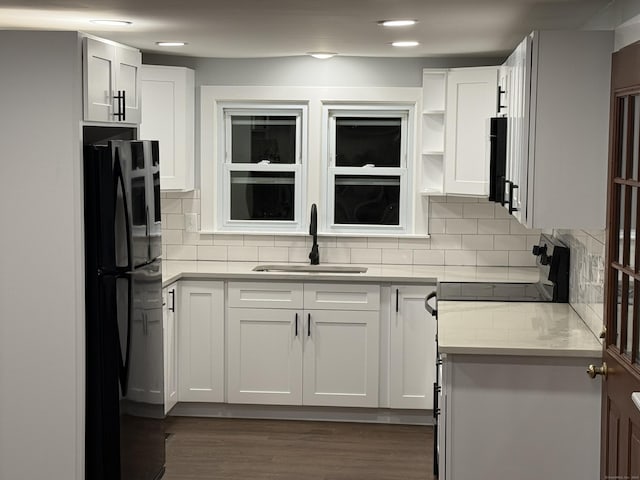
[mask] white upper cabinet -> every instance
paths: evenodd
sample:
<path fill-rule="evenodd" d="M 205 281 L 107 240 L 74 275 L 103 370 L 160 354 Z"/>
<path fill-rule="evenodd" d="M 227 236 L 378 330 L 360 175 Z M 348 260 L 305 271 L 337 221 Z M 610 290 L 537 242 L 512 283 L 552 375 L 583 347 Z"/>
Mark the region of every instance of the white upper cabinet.
<path fill-rule="evenodd" d="M 84 37 L 83 78 L 84 121 L 139 124 L 141 115 L 140 80 L 139 76 L 141 64 L 141 52 L 136 49 L 93 38 Z"/>
<path fill-rule="evenodd" d="M 193 70 L 181 67 L 174 67 L 143 65 L 140 72 L 142 96 L 142 116 L 140 128 L 140 139 L 159 140 L 160 156 L 161 190 L 188 191 L 194 189 L 194 108 L 195 102 L 194 97 L 195 87 Z"/>
<path fill-rule="evenodd" d="M 604 31 L 535 31 L 521 42 L 504 64 L 501 73 L 505 95 L 507 123 L 507 158 L 506 193 L 513 215 L 529 228 L 604 228 L 606 201 L 606 185 L 608 157 L 608 131 L 610 88 L 610 61 L 613 48 L 613 33 Z"/>
<path fill-rule="evenodd" d="M 453 69 L 449 72 L 447 82 L 446 107 L 444 188 L 445 193 L 454 194 L 486 196 L 489 192 L 489 119 L 496 114 L 496 98 L 498 74 L 498 67 L 488 67 L 484 68 L 473 68 Z"/>
<path fill-rule="evenodd" d="M 472 67 L 451 69 L 423 69 L 422 147 L 420 187 L 422 195 L 443 194 L 488 196 L 489 160 L 489 119 L 496 115 L 496 99 L 499 67 Z"/>

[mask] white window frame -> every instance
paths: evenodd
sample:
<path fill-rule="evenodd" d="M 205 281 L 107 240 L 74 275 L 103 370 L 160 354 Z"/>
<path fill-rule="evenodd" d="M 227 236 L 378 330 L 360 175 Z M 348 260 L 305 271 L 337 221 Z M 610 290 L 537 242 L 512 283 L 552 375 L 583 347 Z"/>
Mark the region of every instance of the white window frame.
<path fill-rule="evenodd" d="M 223 232 L 253 232 L 262 233 L 299 232 L 303 231 L 304 208 L 306 196 L 303 189 L 306 184 L 308 108 L 306 104 L 275 104 L 271 102 L 234 103 L 220 102 L 218 106 L 218 125 L 220 130 L 217 138 L 221 139 L 218 148 L 218 164 L 217 187 L 222 194 L 216 195 L 217 213 L 217 230 Z M 296 116 L 295 164 L 232 163 L 231 152 L 232 141 L 231 128 L 231 119 L 233 115 L 252 116 Z M 231 172 L 249 171 L 274 173 L 283 172 L 294 172 L 294 221 L 272 220 L 231 220 Z"/>
<path fill-rule="evenodd" d="M 323 134 L 325 138 L 324 144 L 323 161 L 325 168 L 324 195 L 326 211 L 325 222 L 323 226 L 323 231 L 334 233 L 357 234 L 377 234 L 400 235 L 409 233 L 411 229 L 411 211 L 412 185 L 411 179 L 414 138 L 415 110 L 414 105 L 400 104 L 384 104 L 368 103 L 356 104 L 323 104 Z M 401 117 L 401 146 L 400 167 L 337 167 L 335 163 L 336 153 L 336 117 L 388 118 L 392 117 Z M 399 225 L 335 224 L 335 175 L 382 176 L 400 176 Z"/>

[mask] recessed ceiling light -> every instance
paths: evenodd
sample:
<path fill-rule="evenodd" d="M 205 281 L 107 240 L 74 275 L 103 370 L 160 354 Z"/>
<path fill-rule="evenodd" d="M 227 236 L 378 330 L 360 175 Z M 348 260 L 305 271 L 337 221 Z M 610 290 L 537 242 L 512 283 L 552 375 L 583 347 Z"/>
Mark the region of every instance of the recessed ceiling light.
<path fill-rule="evenodd" d="M 99 20 L 92 20 L 89 22 L 100 25 L 113 26 L 127 26 L 132 24 L 132 22 L 130 21 L 119 20 L 97 19 Z"/>
<path fill-rule="evenodd" d="M 163 47 L 169 47 L 184 46 L 188 44 L 185 42 L 156 42 L 156 45 Z"/>
<path fill-rule="evenodd" d="M 380 21 L 379 24 L 386 27 L 396 27 L 411 26 L 416 24 L 418 22 L 415 20 L 383 20 L 385 21 Z"/>
<path fill-rule="evenodd" d="M 318 59 L 328 59 L 338 54 L 331 52 L 309 52 L 308 55 Z"/>
<path fill-rule="evenodd" d="M 391 45 L 395 47 L 414 47 L 420 44 L 416 41 L 395 41 L 397 42 L 392 42 Z"/>

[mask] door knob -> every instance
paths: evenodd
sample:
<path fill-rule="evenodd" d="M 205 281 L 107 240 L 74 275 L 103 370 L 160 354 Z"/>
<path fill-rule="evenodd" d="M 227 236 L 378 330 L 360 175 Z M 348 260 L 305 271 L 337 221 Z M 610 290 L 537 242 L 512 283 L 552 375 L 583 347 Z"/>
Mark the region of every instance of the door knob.
<path fill-rule="evenodd" d="M 608 373 L 608 368 L 606 362 L 603 362 L 602 366 L 598 367 L 594 365 L 590 365 L 587 369 L 587 374 L 588 374 L 590 378 L 594 379 L 597 375 L 602 375 L 606 380 Z"/>

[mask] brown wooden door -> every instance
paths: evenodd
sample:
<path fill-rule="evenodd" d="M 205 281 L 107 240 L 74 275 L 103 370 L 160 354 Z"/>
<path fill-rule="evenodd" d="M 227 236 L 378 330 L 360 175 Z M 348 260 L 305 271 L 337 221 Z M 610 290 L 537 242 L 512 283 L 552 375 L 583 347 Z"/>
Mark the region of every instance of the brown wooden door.
<path fill-rule="evenodd" d="M 606 331 L 603 359 L 608 368 L 603 383 L 601 465 L 601 479 L 640 479 L 640 410 L 634 404 L 631 396 L 633 392 L 640 392 L 640 313 L 636 307 L 640 304 L 640 245 L 635 241 L 640 232 L 640 41 L 613 54 L 612 69 L 612 79 L 609 175 L 607 264 L 604 305 Z"/>

